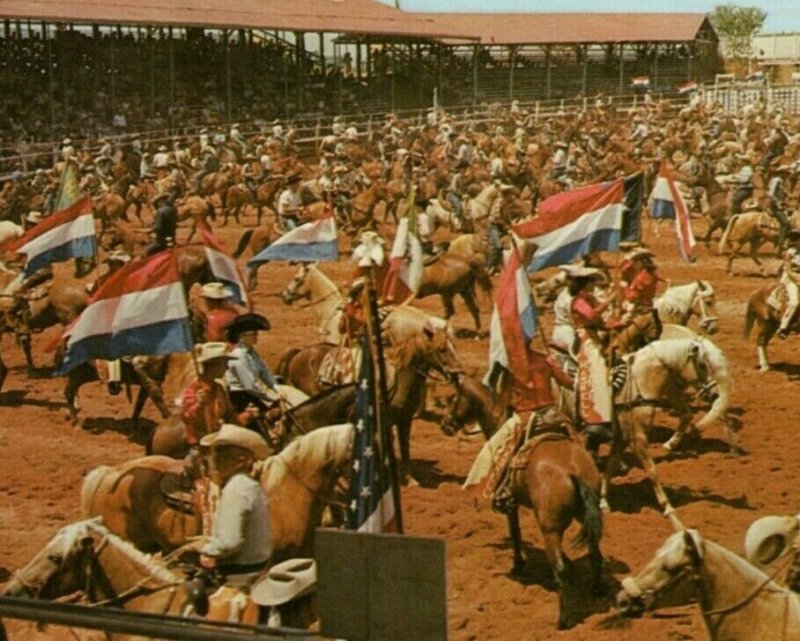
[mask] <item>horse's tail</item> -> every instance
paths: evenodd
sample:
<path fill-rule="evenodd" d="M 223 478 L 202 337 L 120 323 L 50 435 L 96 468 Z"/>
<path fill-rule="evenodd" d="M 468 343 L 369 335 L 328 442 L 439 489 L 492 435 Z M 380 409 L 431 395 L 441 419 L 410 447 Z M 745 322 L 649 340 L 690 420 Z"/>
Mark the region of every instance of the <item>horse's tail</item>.
<path fill-rule="evenodd" d="M 738 216 L 733 214 L 730 218 L 720 239 L 719 244 L 718 253 L 722 255 L 727 246 L 728 240 L 736 223 Z"/>
<path fill-rule="evenodd" d="M 598 494 L 584 479 L 576 475 L 570 475 L 576 494 L 576 506 L 578 510 L 579 518 L 582 524 L 572 543 L 580 547 L 588 546 L 594 548 L 598 546 L 603 533 L 602 513 L 600 509 Z"/>
<path fill-rule="evenodd" d="M 490 277 L 482 261 L 477 258 L 468 258 L 467 261 L 475 281 L 485 294 L 490 295 L 492 290 L 492 285 Z"/>
<path fill-rule="evenodd" d="M 100 484 L 112 467 L 104 465 L 91 470 L 84 479 L 81 490 L 81 497 L 80 501 L 81 507 L 81 518 L 88 518 L 94 516 L 93 509 L 94 499 Z"/>
<path fill-rule="evenodd" d="M 301 350 L 300 348 L 291 348 L 282 356 L 276 369 L 275 374 L 288 382 L 289 378 L 288 376 L 289 370 L 289 366 L 292 360 Z"/>
<path fill-rule="evenodd" d="M 233 254 L 233 258 L 237 259 L 243 254 L 249 243 L 254 231 L 254 227 L 245 231 L 242 236 Z"/>

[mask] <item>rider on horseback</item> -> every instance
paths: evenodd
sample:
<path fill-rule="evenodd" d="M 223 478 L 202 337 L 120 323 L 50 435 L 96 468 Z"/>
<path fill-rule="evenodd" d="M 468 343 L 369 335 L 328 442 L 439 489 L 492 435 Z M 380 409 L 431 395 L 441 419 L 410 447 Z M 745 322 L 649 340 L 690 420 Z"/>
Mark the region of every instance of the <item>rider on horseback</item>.
<path fill-rule="evenodd" d="M 278 216 L 284 228 L 289 231 L 293 230 L 301 224 L 299 217 L 303 209 L 299 193 L 300 184 L 302 179 L 299 174 L 293 173 L 287 179 L 287 187 L 281 194 L 278 201 Z"/>
<path fill-rule="evenodd" d="M 637 315 L 647 313 L 656 313 L 653 304 L 658 285 L 663 280 L 658 276 L 656 266 L 653 261 L 653 251 L 640 247 L 631 251 L 626 257 L 621 268 L 621 278 L 620 285 L 623 302 L 622 303 L 623 315 L 621 321 L 627 323 Z"/>
<path fill-rule="evenodd" d="M 736 158 L 742 162 L 739 172 L 733 180 L 737 187 L 731 202 L 731 214 L 734 215 L 742 213 L 742 205 L 744 201 L 751 197 L 754 189 L 753 184 L 753 169 L 751 165 L 750 157 L 746 154 L 737 154 Z"/>
<path fill-rule="evenodd" d="M 791 245 L 784 253 L 782 272 L 780 280 L 786 291 L 787 299 L 784 313 L 782 317 L 778 332 L 778 336 L 783 339 L 787 337 L 792 323 L 800 303 L 800 292 L 797 287 L 800 282 L 800 230 L 790 230 L 787 236 Z"/>
<path fill-rule="evenodd" d="M 786 165 L 780 165 L 773 170 L 773 175 L 769 182 L 767 191 L 770 201 L 769 212 L 777 221 L 780 227 L 778 238 L 776 244 L 777 245 L 776 254 L 780 257 L 785 240 L 786 235 L 790 228 L 790 224 L 788 218 L 785 213 L 785 175 L 790 170 L 790 166 Z"/>

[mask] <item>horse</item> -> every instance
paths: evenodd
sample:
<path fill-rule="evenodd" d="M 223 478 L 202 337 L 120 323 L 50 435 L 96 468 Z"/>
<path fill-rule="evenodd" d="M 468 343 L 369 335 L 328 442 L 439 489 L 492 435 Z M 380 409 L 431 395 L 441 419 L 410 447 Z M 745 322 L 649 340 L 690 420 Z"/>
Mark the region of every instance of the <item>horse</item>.
<path fill-rule="evenodd" d="M 318 429 L 295 440 L 279 453 L 270 457 L 259 466 L 257 477 L 268 498 L 270 509 L 270 523 L 273 540 L 273 561 L 300 556 L 311 556 L 314 529 L 318 525 L 327 499 L 342 470 L 350 464 L 354 429 L 351 423 Z M 94 469 L 85 477 L 81 491 L 81 518 L 101 516 L 109 531 L 125 539 L 144 552 L 172 551 L 201 533 L 201 516 L 195 511 L 181 510 L 168 503 L 160 488 L 166 474 L 182 474 L 185 463 L 163 456 L 147 456 L 114 466 L 102 466 Z"/>
<path fill-rule="evenodd" d="M 773 283 L 760 288 L 749 296 L 746 308 L 743 338 L 747 339 L 754 325 L 758 328 L 756 337 L 757 347 L 758 369 L 762 373 L 770 370 L 767 352 L 767 347 L 769 342 L 778 330 L 786 303 L 785 291 L 781 283 Z M 796 327 L 796 319 L 792 327 Z"/>
<path fill-rule="evenodd" d="M 697 423 L 694 429 L 700 432 L 718 419 L 725 418 L 729 446 L 734 453 L 739 451 L 735 433 L 726 415 L 732 389 L 732 375 L 726 357 L 709 339 L 701 338 L 658 340 L 623 358 L 627 373 L 625 382 L 615 396 L 614 406 L 619 425 L 612 444 L 601 487 L 601 508 L 609 510 L 607 495 L 609 482 L 625 448 L 629 446 L 653 484 L 658 502 L 665 516 L 676 521 L 674 510 L 657 476 L 655 465 L 648 452 L 648 428 L 652 423 L 658 408 L 667 408 L 678 415 L 679 424 L 674 435 L 663 446 L 670 452 L 681 442 L 693 420 L 693 414 L 686 392 L 689 387 L 699 388 L 701 396 L 716 395 L 708 411 Z"/>
<path fill-rule="evenodd" d="M 487 219 L 494 201 L 500 194 L 499 187 L 494 184 L 490 184 L 482 189 L 476 196 L 465 203 L 465 222 L 469 222 L 474 229 L 479 223 L 483 223 Z"/>
<path fill-rule="evenodd" d="M 380 181 L 375 181 L 369 188 L 356 194 L 348 204 L 347 211 L 347 219 L 342 227 L 343 231 L 354 237 L 365 228 L 374 226 L 374 211 L 378 202 L 385 197 L 385 189 Z"/>
<path fill-rule="evenodd" d="M 748 641 L 758 639 L 800 639 L 800 601 L 795 593 L 779 585 L 769 576 L 726 548 L 702 536 L 697 530 L 690 529 L 673 533 L 658 550 L 652 560 L 637 574 L 623 579 L 622 588 L 616 598 L 617 611 L 623 616 L 632 618 L 659 609 L 697 603 L 711 641 Z"/>
<path fill-rule="evenodd" d="M 680 325 L 687 325 L 693 315 L 699 316 L 699 326 L 704 333 L 712 335 L 718 331 L 718 318 L 715 307 L 715 290 L 708 280 L 698 280 L 688 284 L 677 286 L 669 285 L 665 292 L 654 300 L 654 306 L 662 323 L 670 323 Z"/>
<path fill-rule="evenodd" d="M 559 593 L 559 607 L 558 628 L 563 629 L 571 626 L 570 609 L 567 600 L 569 577 L 567 561 L 562 548 L 563 534 L 574 519 L 582 523 L 582 527 L 575 539 L 577 545 L 588 545 L 593 575 L 593 592 L 602 593 L 602 578 L 603 558 L 599 546 L 602 535 L 602 514 L 599 506 L 600 474 L 591 457 L 582 446 L 571 438 L 557 433 L 546 433 L 539 436 L 535 434 L 512 462 L 512 494 L 515 501 L 507 514 L 510 535 L 514 547 L 512 573 L 521 573 L 525 566 L 518 509 L 518 504 L 532 509 L 544 541 L 546 555 L 553 570 Z M 475 419 L 488 441 L 508 417 L 507 407 L 485 386 L 465 375 L 457 375 L 452 378 L 457 391 L 448 406 L 442 429 L 449 435 Z"/>
<path fill-rule="evenodd" d="M 703 214 L 708 222 L 708 227 L 703 240 L 708 247 L 710 243 L 713 232 L 718 229 L 723 231 L 727 223 L 729 215 L 728 206 L 728 193 L 710 172 L 704 171 L 695 179 L 686 183 L 692 186 L 700 186 L 705 190 L 708 203 L 708 208 Z"/>
<path fill-rule="evenodd" d="M 485 263 L 489 248 L 489 243 L 488 238 L 485 234 L 477 233 L 459 235 L 449 243 L 447 251 L 450 254 L 459 256 L 463 258 L 476 258 Z"/>
<path fill-rule="evenodd" d="M 729 244 L 731 249 L 727 259 L 726 272 L 732 274 L 733 262 L 745 244 L 749 244 L 749 256 L 756 265 L 764 268 L 758 256 L 758 250 L 764 242 L 773 242 L 780 253 L 777 243 L 780 228 L 776 220 L 768 213 L 764 211 L 752 211 L 730 217 L 719 243 L 719 254 L 723 254 Z"/>

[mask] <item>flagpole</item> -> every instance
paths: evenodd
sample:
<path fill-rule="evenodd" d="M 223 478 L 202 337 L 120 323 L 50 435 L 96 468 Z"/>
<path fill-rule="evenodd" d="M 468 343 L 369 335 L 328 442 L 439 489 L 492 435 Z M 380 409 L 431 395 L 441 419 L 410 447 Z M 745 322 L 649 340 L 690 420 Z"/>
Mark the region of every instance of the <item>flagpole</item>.
<path fill-rule="evenodd" d="M 189 308 L 189 295 L 184 282 L 181 278 L 181 289 L 183 293 L 188 314 L 186 320 L 188 332 L 192 345 L 190 351 L 195 375 L 199 378 L 201 372 L 195 348 L 196 343 L 191 318 L 191 311 Z M 169 248 L 177 271 L 180 275 L 178 260 L 174 246 Z"/>
<path fill-rule="evenodd" d="M 365 272 L 365 278 L 366 284 L 363 296 L 366 312 L 365 317 L 368 336 L 370 344 L 375 346 L 374 359 L 370 359 L 372 367 L 377 370 L 377 384 L 374 392 L 375 396 L 373 405 L 376 413 L 376 420 L 380 436 L 380 446 L 382 455 L 388 458 L 392 496 L 394 505 L 394 516 L 397 534 L 404 534 L 402 515 L 399 476 L 392 438 L 388 421 L 387 403 L 388 395 L 386 387 L 386 371 L 377 302 L 377 295 L 373 273 L 374 265 L 370 264 L 369 268 Z M 382 470 L 382 463 L 377 469 Z"/>

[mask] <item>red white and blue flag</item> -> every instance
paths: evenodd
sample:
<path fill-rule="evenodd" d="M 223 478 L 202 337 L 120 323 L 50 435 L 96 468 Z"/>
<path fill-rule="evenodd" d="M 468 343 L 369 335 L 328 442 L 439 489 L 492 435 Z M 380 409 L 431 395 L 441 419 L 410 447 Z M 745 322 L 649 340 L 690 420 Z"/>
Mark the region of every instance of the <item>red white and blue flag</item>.
<path fill-rule="evenodd" d="M 300 262 L 333 261 L 338 260 L 338 252 L 337 235 L 335 221 L 332 215 L 327 215 L 318 220 L 306 223 L 288 232 L 248 261 L 248 267 L 254 267 L 262 263 L 272 261 L 295 261 Z"/>
<path fill-rule="evenodd" d="M 132 261 L 114 273 L 97 291 L 88 306 L 65 332 L 66 347 L 59 373 L 65 373 L 88 360 L 98 358 L 112 360 L 131 355 L 156 355 L 192 350 L 192 340 L 189 322 L 189 312 L 176 258 L 172 251 L 165 251 L 146 258 Z"/>
<path fill-rule="evenodd" d="M 201 229 L 205 250 L 206 257 L 215 279 L 228 287 L 233 294 L 232 299 L 238 304 L 249 308 L 249 301 L 246 288 L 241 273 L 235 260 L 225 252 L 217 238 L 208 229 Z"/>
<path fill-rule="evenodd" d="M 680 252 L 685 261 L 691 261 L 693 248 L 696 244 L 690 220 L 689 212 L 684 199 L 676 184 L 671 169 L 663 160 L 660 165 L 658 176 L 651 195 L 650 214 L 652 218 L 661 219 L 674 219 Z"/>
<path fill-rule="evenodd" d="M 649 77 L 643 76 L 639 77 L 631 77 L 631 87 L 634 88 L 645 89 L 650 87 L 650 81 Z"/>
<path fill-rule="evenodd" d="M 538 329 L 538 313 L 534 303 L 527 274 L 517 247 L 513 245 L 498 284 L 496 302 L 492 312 L 490 328 L 489 363 L 489 376 L 498 365 L 513 373 L 517 379 L 525 381 L 530 380 L 529 369 L 528 347 Z"/>
<path fill-rule="evenodd" d="M 358 378 L 358 386 L 355 407 L 355 432 L 349 490 L 347 517 L 347 529 L 368 533 L 379 533 L 395 531 L 396 527 L 394 502 L 390 474 L 384 453 L 379 446 L 379 436 L 375 408 L 376 404 L 374 366 L 369 338 L 366 332 L 362 338 L 361 349 L 362 360 Z"/>
<path fill-rule="evenodd" d="M 639 217 L 641 212 L 643 187 L 642 173 L 614 181 L 592 185 L 557 194 L 541 202 L 537 216 L 533 219 L 515 226 L 512 231 L 520 239 L 538 246 L 527 271 L 536 271 L 547 267 L 561 265 L 594 251 L 617 251 L 620 241 L 637 240 L 639 236 Z"/>
<path fill-rule="evenodd" d="M 678 86 L 678 93 L 682 95 L 687 94 L 698 91 L 699 87 L 698 82 L 691 81 Z"/>
<path fill-rule="evenodd" d="M 96 242 L 91 198 L 85 197 L 66 208 L 49 216 L 6 247 L 6 251 L 26 255 L 27 259 L 23 274 L 27 277 L 51 263 L 64 261 L 71 258 L 95 256 Z"/>

